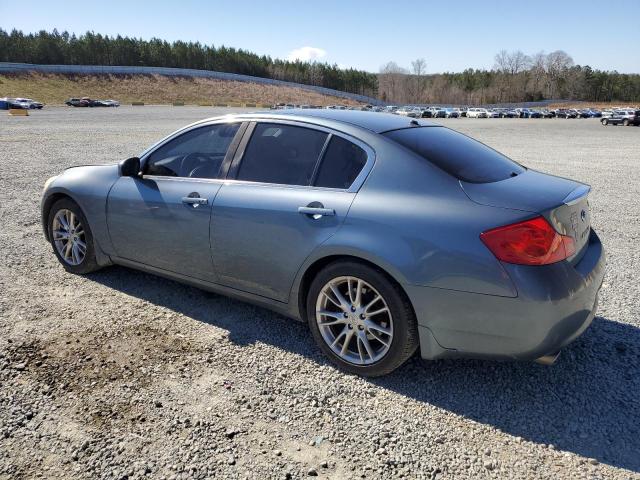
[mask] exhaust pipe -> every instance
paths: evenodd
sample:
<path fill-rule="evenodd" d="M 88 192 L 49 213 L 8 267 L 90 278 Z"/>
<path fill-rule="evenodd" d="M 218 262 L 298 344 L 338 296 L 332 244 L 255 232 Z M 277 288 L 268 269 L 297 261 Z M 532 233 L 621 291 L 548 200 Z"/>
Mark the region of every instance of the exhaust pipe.
<path fill-rule="evenodd" d="M 560 351 L 557 352 L 537 358 L 535 361 L 536 363 L 549 366 L 550 365 L 554 364 L 560 354 Z"/>

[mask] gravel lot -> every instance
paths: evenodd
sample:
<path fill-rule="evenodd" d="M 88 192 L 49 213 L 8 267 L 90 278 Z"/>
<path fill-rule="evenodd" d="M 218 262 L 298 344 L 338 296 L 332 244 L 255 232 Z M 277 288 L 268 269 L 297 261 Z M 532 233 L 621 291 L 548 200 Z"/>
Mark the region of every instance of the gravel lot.
<path fill-rule="evenodd" d="M 125 268 L 112 267 L 86 277 L 65 274 L 40 231 L 39 200 L 43 181 L 70 165 L 113 162 L 139 153 L 143 148 L 182 125 L 227 110 L 201 107 L 122 107 L 118 109 L 47 108 L 28 117 L 0 116 L 0 240 L 4 257 L 0 273 L 0 478 L 305 478 L 310 475 L 325 478 L 640 478 L 640 201 L 639 161 L 640 128 L 603 127 L 595 120 L 453 119 L 441 122 L 476 137 L 530 167 L 591 183 L 593 220 L 608 252 L 608 268 L 597 318 L 586 334 L 564 351 L 555 366 L 481 361 L 424 362 L 416 358 L 389 377 L 370 381 L 335 371 L 316 349 L 306 327 L 265 310 Z"/>

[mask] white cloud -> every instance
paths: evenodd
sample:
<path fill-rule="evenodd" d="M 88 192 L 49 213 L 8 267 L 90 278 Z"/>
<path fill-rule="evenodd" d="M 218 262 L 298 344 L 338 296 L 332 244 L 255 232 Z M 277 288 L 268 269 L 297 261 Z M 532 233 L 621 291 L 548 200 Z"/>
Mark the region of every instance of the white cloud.
<path fill-rule="evenodd" d="M 288 55 L 287 58 L 290 61 L 294 61 L 298 60 L 303 61 L 312 61 L 320 59 L 325 57 L 327 53 L 324 49 L 313 47 L 307 46 L 306 46 L 292 50 Z"/>

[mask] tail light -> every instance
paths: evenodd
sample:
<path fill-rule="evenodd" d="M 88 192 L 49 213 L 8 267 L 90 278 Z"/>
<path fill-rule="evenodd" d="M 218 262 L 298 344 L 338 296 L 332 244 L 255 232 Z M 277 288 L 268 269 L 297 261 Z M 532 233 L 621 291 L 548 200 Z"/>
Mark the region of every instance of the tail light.
<path fill-rule="evenodd" d="M 508 263 L 526 265 L 545 265 L 558 262 L 572 256 L 575 252 L 575 243 L 572 237 L 559 234 L 542 216 L 529 220 L 491 229 L 482 233 L 479 237 L 497 259 Z"/>

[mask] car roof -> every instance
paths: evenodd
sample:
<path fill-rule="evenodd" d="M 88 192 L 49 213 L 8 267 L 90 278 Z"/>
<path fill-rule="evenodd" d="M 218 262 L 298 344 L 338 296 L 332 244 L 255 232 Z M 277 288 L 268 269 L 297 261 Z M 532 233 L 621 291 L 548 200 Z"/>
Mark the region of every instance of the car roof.
<path fill-rule="evenodd" d="M 257 112 L 253 114 L 241 114 L 236 116 L 237 118 L 274 119 L 285 117 L 294 117 L 295 120 L 305 120 L 311 123 L 322 123 L 317 120 L 327 120 L 351 125 L 366 129 L 376 133 L 382 133 L 388 131 L 416 126 L 416 121 L 418 126 L 440 126 L 437 124 L 417 119 L 412 119 L 396 115 L 377 112 L 372 112 L 352 110 L 343 110 L 321 109 L 311 110 L 292 109 L 266 113 L 264 112 Z"/>

